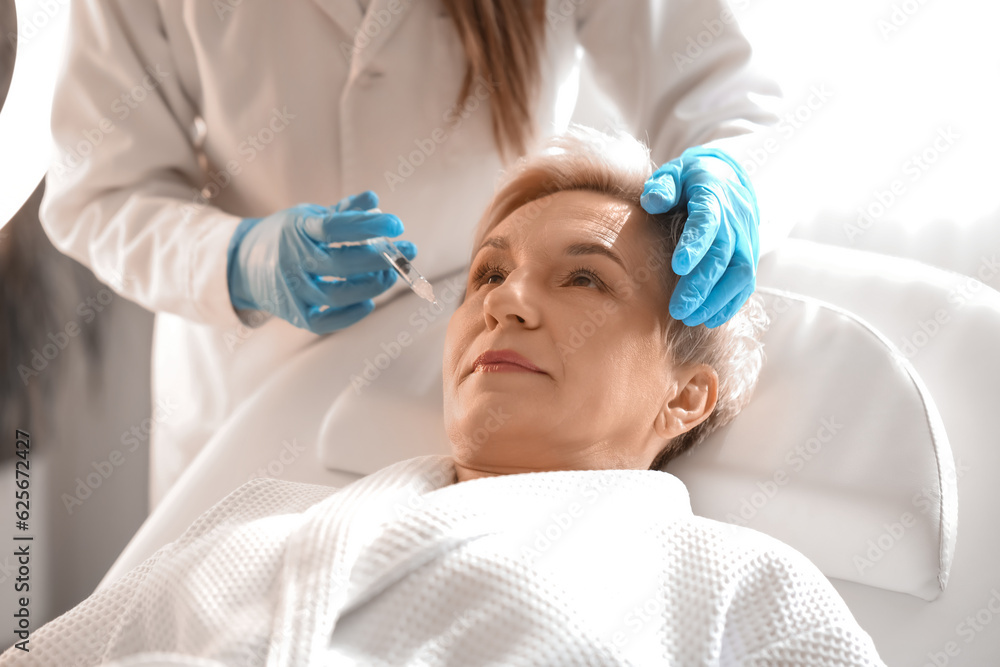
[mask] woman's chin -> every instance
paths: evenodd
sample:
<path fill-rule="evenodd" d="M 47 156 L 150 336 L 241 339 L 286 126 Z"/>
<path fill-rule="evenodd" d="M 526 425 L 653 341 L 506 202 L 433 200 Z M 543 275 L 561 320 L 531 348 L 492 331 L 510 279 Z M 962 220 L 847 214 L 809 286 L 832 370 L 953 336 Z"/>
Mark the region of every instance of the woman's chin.
<path fill-rule="evenodd" d="M 559 413 L 553 402 L 527 392 L 497 390 L 478 393 L 475 401 L 467 402 L 454 416 L 448 429 L 462 440 L 482 445 L 488 442 L 506 441 L 511 442 L 544 440 L 554 428 L 555 421 L 554 416 Z"/>
<path fill-rule="evenodd" d="M 479 412 L 485 414 L 489 408 L 496 409 L 500 407 L 519 414 L 526 411 L 537 412 L 540 405 L 554 405 L 559 402 L 558 389 L 547 375 L 527 372 L 497 372 L 493 373 L 478 373 L 471 376 L 459 387 L 459 401 L 470 407 L 469 413 Z"/>
<path fill-rule="evenodd" d="M 551 386 L 552 380 L 547 374 L 522 370 L 510 370 L 516 368 L 507 364 L 503 370 L 471 373 L 463 383 L 468 387 L 480 391 L 498 390 L 505 388 L 517 389 L 521 391 L 542 391 Z"/>

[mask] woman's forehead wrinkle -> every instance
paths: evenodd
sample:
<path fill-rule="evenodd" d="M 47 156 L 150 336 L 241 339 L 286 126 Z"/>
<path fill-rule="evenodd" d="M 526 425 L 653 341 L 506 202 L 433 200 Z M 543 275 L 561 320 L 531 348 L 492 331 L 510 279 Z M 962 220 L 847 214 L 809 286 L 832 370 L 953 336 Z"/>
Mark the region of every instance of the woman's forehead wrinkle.
<path fill-rule="evenodd" d="M 598 208 L 586 206 L 573 205 L 564 207 L 569 215 L 563 216 L 571 221 L 579 221 L 583 228 L 595 235 L 597 241 L 609 249 L 615 245 L 623 227 L 631 215 L 631 209 L 628 204 L 615 202 L 606 204 Z"/>

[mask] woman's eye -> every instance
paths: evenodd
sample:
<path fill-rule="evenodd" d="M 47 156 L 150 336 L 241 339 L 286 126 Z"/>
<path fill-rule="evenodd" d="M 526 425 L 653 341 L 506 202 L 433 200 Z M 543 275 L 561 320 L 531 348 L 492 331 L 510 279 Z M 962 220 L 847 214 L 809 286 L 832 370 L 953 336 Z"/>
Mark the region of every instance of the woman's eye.
<path fill-rule="evenodd" d="M 578 270 L 571 273 L 569 279 L 569 284 L 572 286 L 583 287 L 591 287 L 599 289 L 601 288 L 601 284 L 600 280 L 595 274 L 588 270 Z"/>
<path fill-rule="evenodd" d="M 499 266 L 487 263 L 481 266 L 473 275 L 472 283 L 477 287 L 486 284 L 498 284 L 502 282 L 504 278 L 503 272 Z"/>

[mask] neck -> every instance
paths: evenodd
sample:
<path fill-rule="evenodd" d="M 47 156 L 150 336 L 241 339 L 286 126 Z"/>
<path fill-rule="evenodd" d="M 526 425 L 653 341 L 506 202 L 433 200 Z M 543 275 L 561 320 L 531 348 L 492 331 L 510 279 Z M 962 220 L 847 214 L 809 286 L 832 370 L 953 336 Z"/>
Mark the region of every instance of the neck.
<path fill-rule="evenodd" d="M 495 472 L 473 468 L 461 464 L 456 461 L 454 464 L 456 473 L 457 482 L 468 481 L 474 479 L 497 476 L 504 474 L 504 473 Z"/>

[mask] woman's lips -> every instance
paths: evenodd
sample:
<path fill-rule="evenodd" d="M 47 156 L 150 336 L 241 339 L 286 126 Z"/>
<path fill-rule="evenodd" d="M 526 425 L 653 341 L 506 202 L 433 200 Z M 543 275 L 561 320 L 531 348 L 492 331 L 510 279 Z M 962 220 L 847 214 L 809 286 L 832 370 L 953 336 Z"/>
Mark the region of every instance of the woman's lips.
<path fill-rule="evenodd" d="M 505 349 L 496 351 L 488 351 L 479 356 L 473 364 L 473 372 L 522 372 L 545 373 L 523 356 L 512 350 Z"/>

